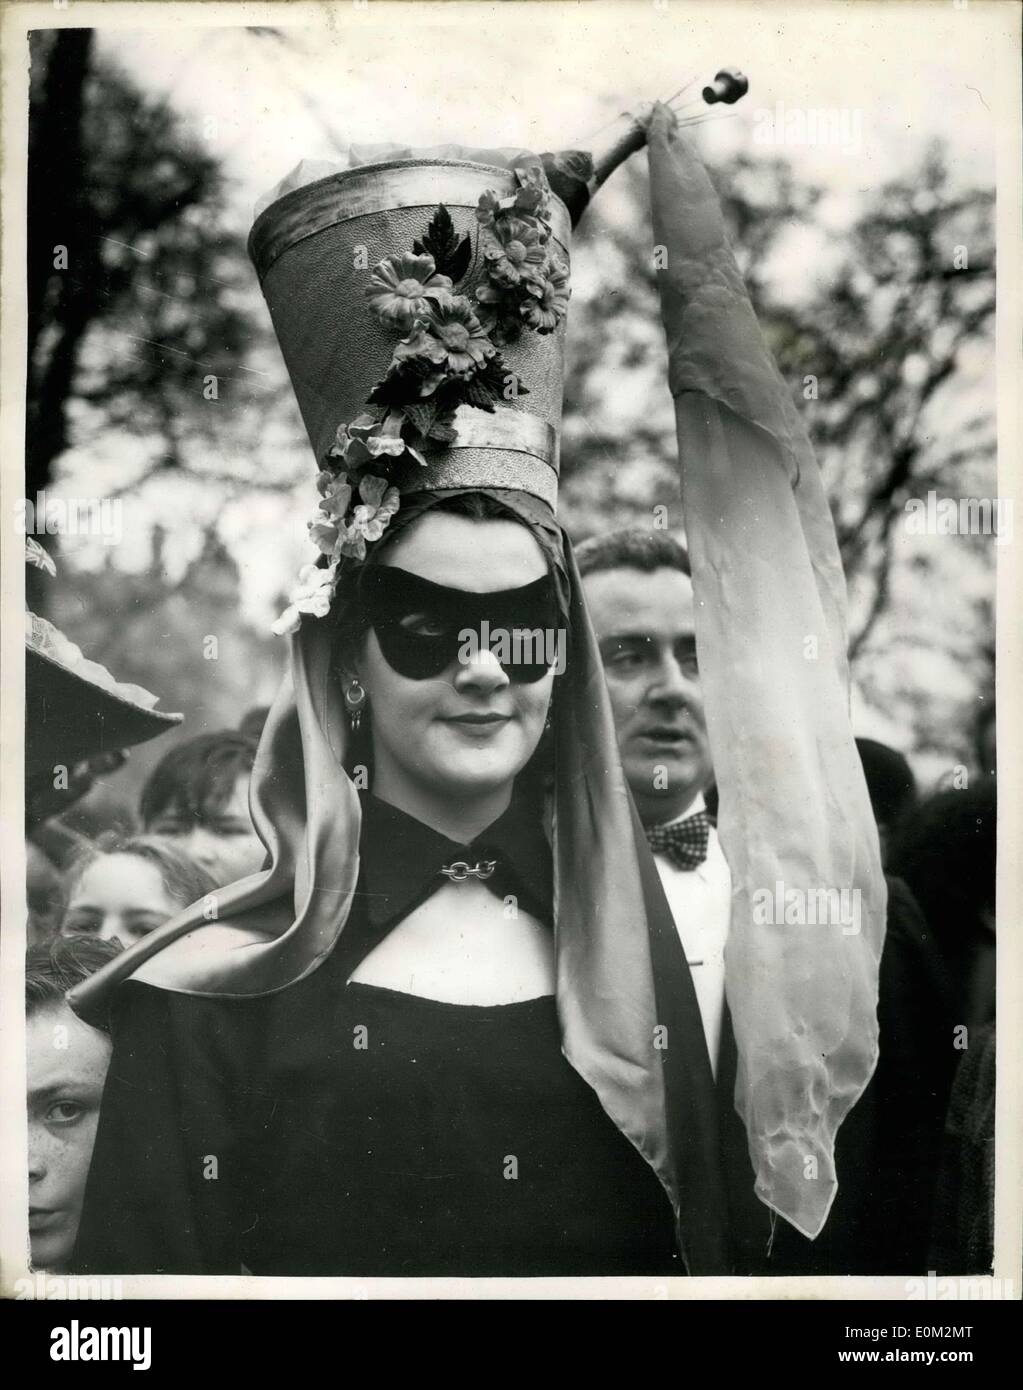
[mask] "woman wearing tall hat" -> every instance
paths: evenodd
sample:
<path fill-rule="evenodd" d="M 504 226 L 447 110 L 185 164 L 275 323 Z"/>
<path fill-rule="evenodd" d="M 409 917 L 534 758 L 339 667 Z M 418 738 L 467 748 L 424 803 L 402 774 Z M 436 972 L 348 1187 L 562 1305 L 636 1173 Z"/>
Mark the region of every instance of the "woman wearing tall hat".
<path fill-rule="evenodd" d="M 588 189 L 645 136 L 646 122 L 627 121 L 612 155 L 597 166 L 506 151 L 354 149 L 343 172 L 286 190 L 259 216 L 249 242 L 320 469 L 312 539 L 320 551 L 278 626 L 291 640 L 291 669 L 267 721 L 252 778 L 252 810 L 269 865 L 159 929 L 72 996 L 85 1017 L 109 1016 L 115 1042 L 74 1268 L 84 1271 L 423 1276 L 718 1274 L 732 1267 L 712 1078 L 691 978 L 621 771 L 597 653 L 569 544 L 556 519 L 563 329 L 569 282 L 570 213 L 546 173 L 580 212 Z M 782 1103 L 748 1121 L 773 1144 L 795 1108 Z M 792 1163 L 780 1156 L 761 1194 L 784 1205 Z"/>

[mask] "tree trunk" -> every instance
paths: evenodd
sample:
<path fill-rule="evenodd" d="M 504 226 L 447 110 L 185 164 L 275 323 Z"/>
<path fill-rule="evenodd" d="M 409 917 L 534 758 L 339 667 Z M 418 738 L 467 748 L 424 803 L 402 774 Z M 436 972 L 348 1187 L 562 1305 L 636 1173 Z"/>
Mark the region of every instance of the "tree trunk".
<path fill-rule="evenodd" d="M 31 498 L 50 481 L 53 461 L 66 446 L 66 409 L 81 340 L 98 307 L 100 290 L 98 247 L 87 184 L 83 138 L 84 93 L 93 35 L 88 29 L 62 29 L 55 35 L 31 120 L 27 189 L 28 219 L 27 287 L 28 317 L 26 431 L 26 493 Z M 63 270 L 54 267 L 55 247 L 66 246 L 69 266 Z"/>

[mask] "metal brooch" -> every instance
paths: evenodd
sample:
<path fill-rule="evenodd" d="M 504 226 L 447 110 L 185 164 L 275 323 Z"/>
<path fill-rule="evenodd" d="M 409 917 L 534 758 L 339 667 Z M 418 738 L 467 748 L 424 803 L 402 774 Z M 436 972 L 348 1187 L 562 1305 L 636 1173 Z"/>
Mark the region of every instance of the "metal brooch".
<path fill-rule="evenodd" d="M 496 869 L 497 861 L 484 861 L 471 867 L 466 861 L 456 861 L 450 865 L 443 867 L 438 871 L 446 876 L 453 882 L 462 882 L 471 876 L 483 880 L 488 879 Z"/>

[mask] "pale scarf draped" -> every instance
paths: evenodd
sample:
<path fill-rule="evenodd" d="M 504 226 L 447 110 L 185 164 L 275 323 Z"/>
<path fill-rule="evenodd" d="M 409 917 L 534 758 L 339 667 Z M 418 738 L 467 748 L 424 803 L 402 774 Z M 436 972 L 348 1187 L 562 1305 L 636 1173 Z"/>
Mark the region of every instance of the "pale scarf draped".
<path fill-rule="evenodd" d="M 758 1196 L 808 1237 L 820 1233 L 837 1190 L 833 1146 L 838 1128 L 867 1085 L 876 1064 L 878 971 L 886 918 L 886 893 L 876 829 L 850 722 L 844 580 L 831 516 L 807 433 L 766 346 L 726 236 L 719 202 L 705 170 L 663 107 L 657 107 L 648 132 L 654 238 L 665 267 L 658 272 L 679 447 L 683 506 L 692 567 L 701 683 L 720 802 L 718 832 L 733 877 L 733 909 L 726 959 L 726 993 L 739 1052 L 735 1104 L 747 1128 Z M 835 921 L 813 925 L 825 900 Z M 774 921 L 780 901 L 790 920 Z"/>

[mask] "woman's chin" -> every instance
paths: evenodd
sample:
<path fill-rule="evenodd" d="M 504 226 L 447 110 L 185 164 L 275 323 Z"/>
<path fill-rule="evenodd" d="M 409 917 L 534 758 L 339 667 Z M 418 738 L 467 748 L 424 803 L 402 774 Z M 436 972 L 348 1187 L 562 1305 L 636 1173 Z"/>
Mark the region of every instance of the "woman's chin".
<path fill-rule="evenodd" d="M 466 745 L 460 741 L 445 740 L 444 752 L 434 759 L 433 775 L 437 785 L 445 787 L 455 796 L 473 793 L 492 792 L 511 784 L 528 760 L 528 755 L 519 738 L 512 740 L 501 737 L 488 744 Z"/>
<path fill-rule="evenodd" d="M 34 1270 L 57 1274 L 65 1269 L 70 1259 L 74 1238 L 68 1238 L 67 1234 L 63 1232 L 54 1236 L 31 1239 L 31 1266 Z"/>
<path fill-rule="evenodd" d="M 492 793 L 511 786 L 519 770 L 518 765 L 510 763 L 503 759 L 499 760 L 478 759 L 473 762 L 466 760 L 447 768 L 443 780 L 439 783 L 446 788 L 452 797 L 460 799 L 466 796 Z"/>

